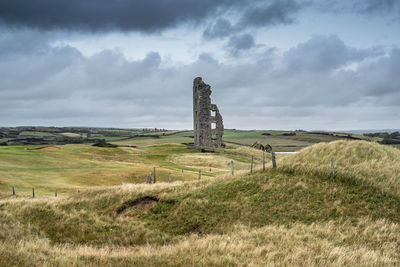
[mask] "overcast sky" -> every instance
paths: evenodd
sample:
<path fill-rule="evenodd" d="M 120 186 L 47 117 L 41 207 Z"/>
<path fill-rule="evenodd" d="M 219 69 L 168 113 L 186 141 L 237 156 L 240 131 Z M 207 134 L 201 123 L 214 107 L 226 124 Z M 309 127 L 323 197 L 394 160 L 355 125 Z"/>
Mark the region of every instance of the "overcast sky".
<path fill-rule="evenodd" d="M 218 105 L 226 128 L 247 129 L 277 129 L 336 130 L 400 128 L 400 1 L 396 0 L 211 0 L 20 0 L 0 0 L 0 126 L 38 125 L 49 126 L 87 126 L 135 128 L 150 127 L 177 129 L 192 129 L 192 85 L 194 77 L 201 76 L 212 88 L 212 102 Z"/>

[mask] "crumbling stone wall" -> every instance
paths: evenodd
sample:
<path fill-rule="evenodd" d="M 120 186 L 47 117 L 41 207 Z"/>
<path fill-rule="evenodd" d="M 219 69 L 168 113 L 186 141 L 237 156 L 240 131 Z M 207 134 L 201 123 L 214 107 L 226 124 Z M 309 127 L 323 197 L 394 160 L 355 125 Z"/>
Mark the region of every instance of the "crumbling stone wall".
<path fill-rule="evenodd" d="M 193 91 L 193 110 L 194 132 L 194 143 L 196 147 L 225 147 L 222 138 L 224 131 L 223 120 L 218 108 L 215 104 L 211 104 L 211 100 L 210 96 L 212 91 L 210 85 L 204 83 L 201 77 L 194 78 Z M 215 112 L 214 116 L 211 115 L 211 112 Z M 215 128 L 211 127 L 215 124 Z"/>

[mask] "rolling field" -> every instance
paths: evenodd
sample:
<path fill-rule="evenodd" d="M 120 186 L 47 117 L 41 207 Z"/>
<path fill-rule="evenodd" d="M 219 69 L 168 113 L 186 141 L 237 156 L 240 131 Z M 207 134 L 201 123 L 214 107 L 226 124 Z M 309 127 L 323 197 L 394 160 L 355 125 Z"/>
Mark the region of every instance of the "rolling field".
<path fill-rule="evenodd" d="M 317 266 L 391 266 L 400 264 L 400 149 L 364 141 L 346 141 L 348 136 L 299 133 L 288 135 L 278 131 L 250 131 L 246 132 L 229 130 L 225 132 L 227 148 L 205 153 L 184 144 L 192 141 L 191 132 L 176 132 L 163 135 L 126 138 L 111 136 L 106 140 L 120 146 L 115 148 L 97 147 L 86 144 L 76 144 L 52 146 L 0 146 L 0 266 L 206 266 L 235 266 L 239 265 L 258 266 L 272 265 Z M 275 150 L 300 152 L 296 154 L 277 155 L 277 169 L 272 169 L 270 155 L 266 154 L 266 170 L 262 172 L 261 151 L 247 146 L 256 141 L 273 145 Z M 157 184 L 145 184 L 145 175 L 151 171 L 156 168 Z M 335 175 L 330 175 L 330 159 L 333 155 L 335 162 Z M 254 173 L 249 173 L 251 156 L 254 157 Z M 235 175 L 231 176 L 231 159 L 235 165 Z M 35 188 L 36 198 L 31 197 L 31 187 Z M 13 184 L 17 192 L 16 197 L 11 194 Z M 199 168 L 202 174 L 201 181 L 197 180 Z M 186 182 L 181 182 L 183 168 Z M 168 172 L 172 177 L 172 183 L 168 183 Z M 58 197 L 54 197 L 54 190 L 58 190 Z"/>
<path fill-rule="evenodd" d="M 113 164 L 127 165 L 152 163 L 163 168 L 176 168 L 183 166 L 189 170 L 213 162 L 216 171 L 197 182 L 195 170 L 191 180 L 184 183 L 177 181 L 172 183 L 158 182 L 154 185 L 134 184 L 88 187 L 80 193 L 66 194 L 58 197 L 40 196 L 34 199 L 23 195 L 12 196 L 8 193 L 0 193 L 0 265 L 19 266 L 44 265 L 49 266 L 102 266 L 106 265 L 119 266 L 135 265 L 144 266 L 205 266 L 267 265 L 324 266 L 391 266 L 400 264 L 400 195 L 397 189 L 400 179 L 400 165 L 394 164 L 400 158 L 398 149 L 362 141 L 338 141 L 318 144 L 302 150 L 298 154 L 281 157 L 275 170 L 268 165 L 266 172 L 259 169 L 252 174 L 248 174 L 246 157 L 259 151 L 240 146 L 233 146 L 216 153 L 200 153 L 179 145 L 156 145 L 132 149 L 130 153 L 123 148 L 111 149 L 113 157 L 101 149 L 74 145 L 69 148 L 71 154 L 78 148 L 86 165 L 91 160 L 100 165 L 110 160 Z M 226 161 L 232 157 L 237 161 L 242 158 L 243 169 L 231 177 Z M 335 176 L 330 175 L 329 159 L 332 155 L 337 159 Z M 384 172 L 379 172 L 373 163 L 378 164 Z M 61 152 L 57 150 L 38 151 L 41 152 Z M 128 160 L 125 156 L 138 153 Z"/>
<path fill-rule="evenodd" d="M 254 149 L 230 144 L 225 150 L 220 150 L 213 153 L 202 153 L 198 150 L 179 144 L 165 144 L 135 147 L 104 148 L 78 144 L 59 146 L 16 146 L 0 147 L 0 191 L 9 192 L 14 185 L 18 194 L 29 194 L 34 186 L 37 195 L 52 195 L 56 189 L 59 194 L 72 193 L 93 186 L 109 186 L 123 183 L 144 183 L 146 175 L 156 168 L 156 177 L 158 182 L 167 182 L 169 172 L 173 181 L 182 180 L 182 168 L 184 172 L 184 178 L 186 182 L 198 178 L 198 170 L 202 169 L 202 177 L 215 177 L 222 174 L 230 173 L 230 161 L 235 160 L 235 170 L 239 172 L 250 169 L 250 160 L 251 154 L 256 156 L 254 162 L 255 168 L 261 168 L 261 152 Z"/>
<path fill-rule="evenodd" d="M 257 141 L 263 144 L 269 144 L 273 147 L 275 151 L 297 151 L 305 147 L 321 142 L 328 142 L 346 139 L 353 138 L 357 138 L 361 140 L 377 141 L 380 138 L 373 138 L 360 135 L 352 135 L 337 133 L 314 133 L 299 131 L 251 131 L 229 130 L 225 130 L 223 139 L 226 144 L 249 146 Z M 158 135 L 155 133 L 149 134 L 145 134 L 149 137 L 126 138 L 122 140 L 113 140 L 105 137 L 106 140 L 115 144 L 122 145 L 132 145 L 145 146 L 170 143 L 193 143 L 193 131 L 181 131 L 179 132 L 168 133 L 166 136 Z M 151 138 L 151 134 L 154 138 Z"/>
<path fill-rule="evenodd" d="M 151 132 L 133 137 L 128 137 L 131 132 L 120 130 L 113 132 L 111 130 L 104 133 L 120 134 L 124 136 L 107 136 L 99 135 L 98 137 L 121 147 L 115 148 L 94 147 L 89 144 L 49 145 L 34 146 L 30 145 L 22 146 L 0 146 L 0 190 L 9 192 L 14 185 L 19 193 L 29 193 L 34 186 L 37 194 L 52 195 L 56 189 L 60 193 L 66 193 L 75 192 L 89 186 L 115 185 L 123 183 L 143 183 L 146 175 L 156 166 L 156 174 L 159 181 L 167 181 L 170 172 L 173 180 L 181 180 L 181 173 L 184 168 L 185 180 L 197 179 L 198 169 L 202 169 L 202 175 L 212 177 L 230 172 L 230 161 L 235 160 L 235 170 L 240 171 L 249 170 L 251 154 L 255 157 L 255 168 L 261 168 L 261 152 L 248 146 L 257 141 L 265 144 L 270 143 L 275 151 L 295 151 L 318 142 L 324 142 L 341 139 L 337 136 L 299 132 L 292 136 L 285 136 L 283 131 L 248 131 L 226 130 L 225 135 L 226 149 L 217 150 L 213 153 L 202 153 L 198 150 L 183 145 L 193 142 L 192 131 L 174 132 Z M 75 133 L 62 132 L 61 135 L 74 136 L 79 136 Z M 45 132 L 28 132 L 38 136 L 48 134 Z"/>
<path fill-rule="evenodd" d="M 252 145 L 256 140 L 263 144 L 269 144 L 273 147 L 275 151 L 297 151 L 305 147 L 321 142 L 328 142 L 346 139 L 347 134 L 333 133 L 314 133 L 299 131 L 250 131 L 226 130 L 224 136 L 224 140 L 229 143 L 244 145 Z M 358 138 L 364 140 L 373 140 L 371 138 L 360 135 L 351 135 L 351 137 Z"/>
<path fill-rule="evenodd" d="M 255 158 L 254 169 L 261 168 L 261 151 L 248 147 L 256 141 L 272 145 L 275 151 L 296 151 L 304 147 L 320 142 L 326 142 L 344 139 L 338 134 L 321 134 L 301 132 L 269 131 L 249 131 L 225 130 L 224 139 L 228 148 L 216 150 L 212 153 L 202 153 L 198 150 L 183 145 L 193 142 L 192 131 L 150 132 L 131 137 L 132 132 L 127 130 L 104 130 L 102 134 L 123 135 L 121 136 L 106 136 L 97 134 L 99 138 L 103 138 L 108 142 L 121 147 L 111 148 L 94 147 L 89 144 L 5 146 L 0 146 L 0 190 L 9 193 L 13 185 L 19 193 L 30 193 L 33 187 L 38 195 L 52 195 L 56 189 L 60 193 L 71 193 L 93 186 L 104 186 L 117 185 L 123 183 L 144 183 L 146 174 L 150 173 L 156 166 L 157 181 L 167 181 L 170 172 L 173 181 L 182 179 L 182 168 L 186 180 L 197 179 L 198 169 L 202 169 L 202 175 L 206 177 L 213 177 L 230 172 L 230 161 L 234 159 L 236 171 L 248 171 L 250 167 L 250 158 L 252 154 Z M 78 136 L 78 134 L 69 132 L 61 132 L 60 135 Z M 38 136 L 48 134 L 43 132 L 28 132 Z M 296 134 L 287 136 L 287 132 Z M 270 160 L 269 153 L 266 160 Z M 366 138 L 361 136 L 356 138 Z"/>

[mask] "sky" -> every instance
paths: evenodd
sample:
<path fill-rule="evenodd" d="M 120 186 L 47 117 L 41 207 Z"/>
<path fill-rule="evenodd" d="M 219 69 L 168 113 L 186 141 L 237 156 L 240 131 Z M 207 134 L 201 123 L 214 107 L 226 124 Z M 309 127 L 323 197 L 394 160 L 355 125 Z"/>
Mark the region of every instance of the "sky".
<path fill-rule="evenodd" d="M 212 102 L 217 104 L 224 120 L 225 129 L 285 129 L 328 130 L 381 129 L 400 128 L 400 1 L 394 0 L 154 0 L 0 0 L 0 126 L 72 126 L 142 128 L 192 129 L 192 95 L 193 79 L 200 76 L 212 89 Z"/>

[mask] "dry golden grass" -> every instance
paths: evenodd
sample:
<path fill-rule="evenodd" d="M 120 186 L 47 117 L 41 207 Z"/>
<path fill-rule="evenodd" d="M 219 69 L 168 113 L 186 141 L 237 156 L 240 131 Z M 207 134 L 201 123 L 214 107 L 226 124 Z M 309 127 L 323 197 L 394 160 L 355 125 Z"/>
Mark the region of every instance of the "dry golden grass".
<path fill-rule="evenodd" d="M 336 141 L 329 143 L 320 143 L 301 150 L 298 154 L 282 157 L 278 164 L 282 168 L 288 170 L 292 170 L 304 173 L 329 176 L 331 171 L 330 162 L 330 158 L 334 156 L 335 175 L 339 177 L 344 177 L 353 179 L 376 186 L 383 191 L 400 197 L 400 150 L 392 147 L 365 141 Z"/>
<path fill-rule="evenodd" d="M 194 168 L 208 166 L 213 169 L 218 170 L 225 170 L 225 171 L 229 169 L 230 159 L 220 155 L 211 153 L 205 153 L 201 154 L 185 154 L 173 155 L 167 158 L 170 162 L 181 165 Z"/>
<path fill-rule="evenodd" d="M 225 172 L 229 172 L 231 169 L 231 158 L 229 154 L 224 154 L 204 153 L 202 154 L 187 154 L 173 155 L 167 158 L 169 159 L 167 160 L 175 164 L 186 166 L 190 168 L 201 168 L 207 172 L 210 168 L 212 171 Z M 234 163 L 234 167 L 236 171 L 248 170 L 250 167 L 250 163 L 246 162 L 236 161 L 235 159 Z M 250 158 L 250 156 L 247 157 Z"/>
<path fill-rule="evenodd" d="M 194 235 L 183 237 L 172 244 L 164 245 L 146 245 L 135 247 L 117 247 L 109 246 L 95 247 L 91 246 L 55 245 L 50 243 L 47 239 L 31 235 L 34 229 L 27 228 L 23 229 L 18 223 L 0 225 L 2 236 L 0 243 L 0 263 L 9 266 L 76 266 L 126 266 L 130 265 L 149 266 L 225 266 L 229 265 L 252 266 L 348 266 L 368 266 L 397 265 L 400 260 L 400 225 L 381 220 L 376 221 L 366 218 L 356 224 L 346 221 L 339 224 L 332 222 L 319 223 L 308 225 L 297 223 L 288 227 L 271 225 L 257 229 L 252 229 L 243 225 L 237 225 L 235 231 L 221 235 L 208 235 L 204 236 Z"/>

